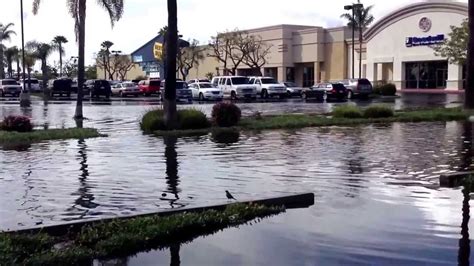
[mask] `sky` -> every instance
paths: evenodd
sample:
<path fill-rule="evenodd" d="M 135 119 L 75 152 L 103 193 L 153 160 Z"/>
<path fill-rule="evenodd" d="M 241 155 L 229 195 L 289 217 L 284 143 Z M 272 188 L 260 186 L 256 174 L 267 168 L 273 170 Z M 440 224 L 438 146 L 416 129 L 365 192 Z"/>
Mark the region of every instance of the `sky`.
<path fill-rule="evenodd" d="M 221 31 L 228 29 L 247 29 L 280 24 L 291 24 L 333 27 L 344 25 L 344 21 L 340 18 L 340 14 L 344 12 L 343 6 L 352 3 L 348 0 L 249 0 L 178 0 L 178 28 L 184 39 L 196 39 L 202 44 L 208 43 L 210 37 Z M 100 49 L 100 45 L 103 41 L 108 40 L 114 43 L 112 50 L 119 50 L 124 53 L 129 54 L 154 37 L 157 33 L 167 22 L 167 9 L 165 0 L 124 0 L 125 5 L 123 18 L 112 28 L 106 11 L 99 6 L 95 0 L 87 0 L 86 34 L 86 64 L 93 63 L 94 54 Z M 64 35 L 70 41 L 66 46 L 66 58 L 77 55 L 77 46 L 74 33 L 74 22 L 67 11 L 65 0 L 42 0 L 38 16 L 32 14 L 32 0 L 23 0 L 24 4 L 25 28 L 25 41 L 35 40 L 42 42 L 49 42 L 57 35 Z M 15 24 L 14 30 L 19 34 L 13 37 L 11 42 L 4 43 L 7 47 L 15 45 L 21 47 L 20 5 L 18 0 L 0 0 L 0 23 L 6 24 L 11 22 Z M 361 0 L 364 5 L 373 5 L 373 15 L 378 19 L 405 5 L 424 0 L 398 0 L 394 1 L 380 0 Z M 49 63 L 59 60 L 57 54 L 53 54 Z"/>

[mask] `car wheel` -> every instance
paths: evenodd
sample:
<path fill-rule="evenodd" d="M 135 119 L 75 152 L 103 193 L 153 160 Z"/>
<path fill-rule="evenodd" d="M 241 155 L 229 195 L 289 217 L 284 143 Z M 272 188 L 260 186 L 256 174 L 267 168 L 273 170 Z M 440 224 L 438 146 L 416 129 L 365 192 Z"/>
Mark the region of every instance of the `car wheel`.
<path fill-rule="evenodd" d="M 302 99 L 306 100 L 307 98 L 307 96 L 305 92 L 302 92 L 301 97 Z"/>
<path fill-rule="evenodd" d="M 237 97 L 235 91 L 232 91 L 231 94 L 231 100 L 237 100 Z"/>
<path fill-rule="evenodd" d="M 119 91 L 119 95 L 120 97 L 124 97 L 124 95 L 122 91 Z"/>
<path fill-rule="evenodd" d="M 353 97 L 353 92 L 350 90 L 348 90 L 347 95 L 347 99 L 352 99 Z"/>
<path fill-rule="evenodd" d="M 328 96 L 325 92 L 325 94 L 323 94 L 322 99 L 323 101 L 327 101 L 328 100 Z"/>
<path fill-rule="evenodd" d="M 268 98 L 268 94 L 267 90 L 262 90 L 261 94 L 261 98 L 266 99 Z"/>
<path fill-rule="evenodd" d="M 202 93 L 200 93 L 199 96 L 199 101 L 204 101 L 204 97 Z"/>
<path fill-rule="evenodd" d="M 287 98 L 291 98 L 292 96 L 292 95 L 290 91 L 287 91 Z"/>

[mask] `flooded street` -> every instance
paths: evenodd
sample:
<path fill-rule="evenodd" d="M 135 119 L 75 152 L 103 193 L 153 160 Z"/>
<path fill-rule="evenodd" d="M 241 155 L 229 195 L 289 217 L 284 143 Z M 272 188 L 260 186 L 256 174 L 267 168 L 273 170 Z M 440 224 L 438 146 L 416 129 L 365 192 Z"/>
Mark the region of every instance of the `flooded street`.
<path fill-rule="evenodd" d="M 0 151 L 0 229 L 13 229 L 33 226 L 39 222 L 45 225 L 101 217 L 108 217 L 167 209 L 227 202 L 224 191 L 229 190 L 239 200 L 267 197 L 302 192 L 312 192 L 316 195 L 315 205 L 307 209 L 290 210 L 284 214 L 264 220 L 260 223 L 226 230 L 168 250 L 148 252 L 120 260 L 123 265 L 163 265 L 178 260 L 184 265 L 321 265 L 329 264 L 352 265 L 403 265 L 407 264 L 432 265 L 455 264 L 469 259 L 470 245 L 468 230 L 473 224 L 463 212 L 469 209 L 469 195 L 463 195 L 461 189 L 440 188 L 437 181 L 441 173 L 473 169 L 473 124 L 459 122 L 379 125 L 374 126 L 311 128 L 296 130 L 279 130 L 182 138 L 159 138 L 142 134 L 137 123 L 143 113 L 157 106 L 157 101 L 134 100 L 105 103 L 85 103 L 84 114 L 88 119 L 83 126 L 97 128 L 103 133 L 110 134 L 108 138 L 43 142 L 21 147 L 3 147 Z M 0 117 L 12 114 L 27 114 L 38 126 L 71 127 L 75 103 L 66 101 L 51 102 L 45 106 L 40 100 L 29 109 L 21 110 L 18 105 L 0 101 Z M 329 112 L 333 106 L 346 103 L 306 103 L 295 99 L 284 102 L 239 104 L 245 116 L 257 111 L 265 114 Z M 361 106 L 382 101 L 396 109 L 424 106 L 458 106 L 462 100 L 459 95 L 413 95 L 395 99 L 353 102 Z M 210 114 L 212 104 L 194 104 L 180 107 L 194 107 Z"/>

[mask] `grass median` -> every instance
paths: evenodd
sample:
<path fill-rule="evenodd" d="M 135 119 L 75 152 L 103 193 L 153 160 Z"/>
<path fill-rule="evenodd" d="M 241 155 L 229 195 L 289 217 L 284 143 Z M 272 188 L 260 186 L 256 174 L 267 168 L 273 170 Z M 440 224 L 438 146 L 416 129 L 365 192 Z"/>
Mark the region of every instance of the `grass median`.
<path fill-rule="evenodd" d="M 76 139 L 83 139 L 99 137 L 105 136 L 107 135 L 100 134 L 97 129 L 87 128 L 69 128 L 65 129 L 55 129 L 39 130 L 35 130 L 31 132 L 26 132 L 2 131 L 0 129 L 0 144 L 7 144 L 30 143 L 49 140 Z"/>
<path fill-rule="evenodd" d="M 158 216 L 141 217 L 94 224 L 82 228 L 80 232 L 58 237 L 48 235 L 44 233 L 32 234 L 6 233 L 0 234 L 0 261 L 8 265 L 81 265 L 85 264 L 90 265 L 93 259 L 100 259 L 129 256 L 144 251 L 166 247 L 176 244 L 188 242 L 200 236 L 211 234 L 227 228 L 247 223 L 254 220 L 272 216 L 284 211 L 284 207 L 268 207 L 252 204 L 232 204 L 222 211 L 210 210 L 198 213 L 185 213 L 162 217 Z"/>

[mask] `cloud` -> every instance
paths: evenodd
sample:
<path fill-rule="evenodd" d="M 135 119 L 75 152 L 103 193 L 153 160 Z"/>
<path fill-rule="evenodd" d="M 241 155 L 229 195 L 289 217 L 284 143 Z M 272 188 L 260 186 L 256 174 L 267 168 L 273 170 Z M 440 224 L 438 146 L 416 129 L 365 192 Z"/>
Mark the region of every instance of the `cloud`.
<path fill-rule="evenodd" d="M 233 28 L 246 29 L 281 24 L 297 24 L 330 27 L 343 25 L 344 21 L 338 17 L 344 11 L 342 7 L 352 1 L 340 0 L 325 1 L 291 0 L 251 0 L 229 1 L 205 0 L 178 0 L 178 17 L 179 31 L 187 38 L 196 39 L 205 44 L 217 32 Z M 87 10 L 86 33 L 86 63 L 91 64 L 93 60 L 93 54 L 100 49 L 100 44 L 105 40 L 109 40 L 115 43 L 114 48 L 125 53 L 130 53 L 155 36 L 161 27 L 167 25 L 167 12 L 166 1 L 146 0 L 125 0 L 125 12 L 123 18 L 112 28 L 106 12 L 94 1 L 89 0 Z M 74 22 L 67 11 L 65 1 L 49 0 L 43 0 L 38 15 L 34 16 L 31 11 L 31 0 L 24 0 L 25 24 L 25 41 L 33 40 L 49 42 L 57 35 L 65 35 L 69 41 L 65 48 L 68 56 L 77 56 L 77 48 L 74 32 Z M 0 23 L 15 23 L 15 30 L 18 34 L 7 46 L 14 45 L 21 46 L 20 31 L 20 9 L 18 1 L 8 1 L 4 0 L 0 10 Z M 401 6 L 420 1 L 406 0 L 393 1 L 379 0 L 361 1 L 366 5 L 374 5 L 373 14 L 377 19 Z M 57 55 L 53 55 L 49 61 L 57 60 Z"/>

